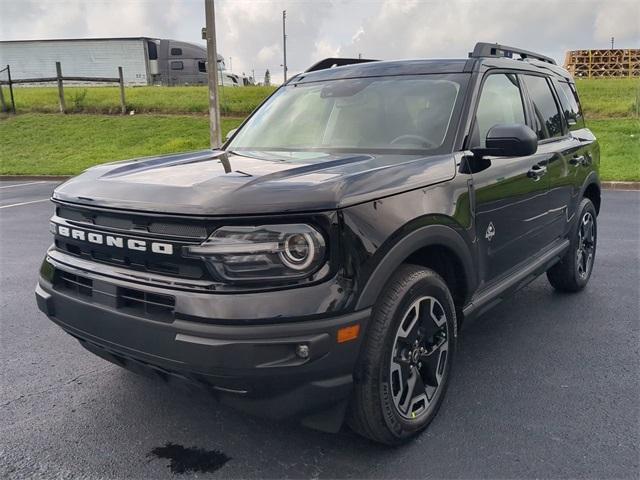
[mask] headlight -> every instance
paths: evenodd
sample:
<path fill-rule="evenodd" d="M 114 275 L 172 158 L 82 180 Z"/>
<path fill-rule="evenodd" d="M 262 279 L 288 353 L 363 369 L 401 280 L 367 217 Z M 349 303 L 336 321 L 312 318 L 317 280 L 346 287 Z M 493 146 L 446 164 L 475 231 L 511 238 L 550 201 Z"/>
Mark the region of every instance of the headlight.
<path fill-rule="evenodd" d="M 186 255 L 200 257 L 210 263 L 221 278 L 228 281 L 285 280 L 294 280 L 309 277 L 319 270 L 326 262 L 326 251 L 324 236 L 310 225 L 302 224 L 287 224 L 289 225 L 237 226 L 220 227 L 202 245 L 185 247 Z"/>

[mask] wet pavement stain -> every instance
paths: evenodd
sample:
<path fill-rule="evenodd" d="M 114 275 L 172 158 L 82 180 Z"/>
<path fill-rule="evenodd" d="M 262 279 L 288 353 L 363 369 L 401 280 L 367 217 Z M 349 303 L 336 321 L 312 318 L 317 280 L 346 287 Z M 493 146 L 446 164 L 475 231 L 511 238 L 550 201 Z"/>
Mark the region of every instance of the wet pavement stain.
<path fill-rule="evenodd" d="M 217 450 L 212 450 L 208 451 L 200 448 L 192 447 L 185 447 L 168 442 L 164 447 L 157 447 L 152 450 L 150 454 L 162 459 L 169 459 L 170 463 L 167 466 L 173 473 L 182 474 L 190 471 L 195 472 L 215 472 L 226 464 L 231 458 L 222 452 Z"/>

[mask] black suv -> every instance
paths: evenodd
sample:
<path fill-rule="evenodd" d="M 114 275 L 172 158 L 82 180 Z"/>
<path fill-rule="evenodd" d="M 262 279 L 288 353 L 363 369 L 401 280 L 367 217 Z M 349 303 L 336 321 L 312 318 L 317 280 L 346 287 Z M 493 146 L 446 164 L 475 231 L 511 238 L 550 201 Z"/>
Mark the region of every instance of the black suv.
<path fill-rule="evenodd" d="M 293 78 L 272 94 L 219 149 L 96 166 L 57 188 L 52 197 L 56 209 L 50 225 L 55 242 L 46 254 L 36 292 L 39 308 L 90 351 L 125 368 L 152 373 L 166 380 L 178 377 L 209 386 L 222 403 L 273 418 L 293 418 L 315 428 L 336 432 L 345 419 L 355 431 L 384 444 L 398 444 L 424 429 L 437 413 L 450 379 L 458 332 L 463 320 L 477 316 L 544 272 L 555 289 L 572 293 L 583 289 L 591 276 L 596 247 L 596 219 L 600 206 L 598 142 L 585 126 L 573 79 L 550 58 L 520 49 L 481 42 L 466 59 L 390 61 L 327 59 Z"/>

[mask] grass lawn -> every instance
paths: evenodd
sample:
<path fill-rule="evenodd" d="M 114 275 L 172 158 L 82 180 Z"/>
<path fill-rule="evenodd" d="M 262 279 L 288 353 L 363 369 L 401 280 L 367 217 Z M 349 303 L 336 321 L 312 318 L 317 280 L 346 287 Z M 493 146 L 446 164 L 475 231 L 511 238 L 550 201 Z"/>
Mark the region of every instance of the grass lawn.
<path fill-rule="evenodd" d="M 127 87 L 125 93 L 127 109 L 140 113 L 166 113 L 171 114 L 208 113 L 208 92 L 206 86 L 177 87 L 151 87 Z M 65 100 L 67 108 L 70 112 L 83 113 L 120 113 L 119 94 L 119 87 L 65 87 Z M 221 107 L 221 114 L 231 116 L 245 116 L 256 108 L 268 95 L 274 91 L 276 87 L 221 87 L 219 91 Z M 59 113 L 57 87 L 15 87 L 14 92 L 17 113 Z"/>
<path fill-rule="evenodd" d="M 208 116 L 162 115 L 113 116 L 97 115 L 60 115 L 26 114 L 0 120 L 0 174 L 45 175 L 74 175 L 95 164 L 137 157 L 207 148 L 209 144 Z M 225 117 L 222 121 L 223 135 L 240 124 L 242 119 Z"/>
<path fill-rule="evenodd" d="M 25 114 L 0 120 L 0 174 L 49 175 L 76 174 L 88 167 L 99 163 L 137 157 L 200 149 L 208 147 L 208 116 L 192 115 L 142 115 L 130 116 Z M 587 123 L 599 139 L 601 147 L 601 174 L 603 180 L 615 180 L 640 181 L 640 121 L 630 118 L 591 120 Z M 223 118 L 223 135 L 240 124 L 242 118 Z"/>
<path fill-rule="evenodd" d="M 601 165 L 600 172 L 602 180 L 631 181 L 640 181 L 640 119 L 624 118 L 626 119 L 613 119 L 587 120 L 587 125 L 594 133 L 598 139 L 601 149 Z"/>
<path fill-rule="evenodd" d="M 639 116 L 640 112 L 640 79 L 612 78 L 608 79 L 576 79 L 576 85 L 585 114 L 587 119 Z"/>

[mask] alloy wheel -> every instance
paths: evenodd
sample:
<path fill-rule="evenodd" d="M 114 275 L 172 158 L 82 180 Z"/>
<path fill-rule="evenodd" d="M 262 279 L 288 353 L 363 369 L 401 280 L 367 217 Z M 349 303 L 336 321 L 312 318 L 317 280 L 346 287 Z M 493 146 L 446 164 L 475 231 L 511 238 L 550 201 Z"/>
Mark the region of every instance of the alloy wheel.
<path fill-rule="evenodd" d="M 587 278 L 590 272 L 593 262 L 595 247 L 595 225 L 594 218 L 591 212 L 585 212 L 580 222 L 578 230 L 578 245 L 576 253 L 576 258 L 578 275 L 583 279 Z"/>
<path fill-rule="evenodd" d="M 441 303 L 433 297 L 427 296 L 420 298 L 410 305 L 401 322 L 395 336 L 390 364 L 390 384 L 394 405 L 401 416 L 408 419 L 415 419 L 427 412 L 431 403 L 436 397 L 443 384 L 442 380 L 447 367 L 447 356 L 449 348 L 449 334 L 446 313 Z"/>

